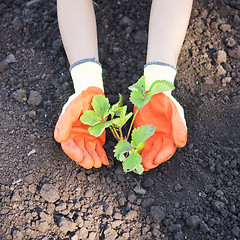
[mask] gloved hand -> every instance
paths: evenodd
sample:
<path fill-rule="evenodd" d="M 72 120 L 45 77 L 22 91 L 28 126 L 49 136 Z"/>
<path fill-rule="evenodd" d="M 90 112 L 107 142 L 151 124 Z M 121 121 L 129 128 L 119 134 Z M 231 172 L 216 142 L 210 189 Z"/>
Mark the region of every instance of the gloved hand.
<path fill-rule="evenodd" d="M 170 159 L 178 147 L 184 147 L 187 141 L 187 131 L 183 108 L 181 106 L 171 94 L 171 92 L 166 92 L 153 95 L 148 104 L 139 110 L 134 122 L 134 127 L 136 128 L 145 125 L 154 125 L 155 129 L 155 134 L 147 140 L 144 148 L 141 153 L 144 170 L 147 171 Z M 145 66 L 144 72 L 146 83 L 146 89 L 148 90 L 153 82 L 157 80 L 167 80 L 173 83 L 177 71 L 171 66 L 158 63 L 153 63 Z"/>
<path fill-rule="evenodd" d="M 74 65 L 70 70 L 73 80 L 75 92 L 64 106 L 61 114 L 55 127 L 54 136 L 56 140 L 60 143 L 64 152 L 73 160 L 77 162 L 82 166 L 87 169 L 94 167 L 98 168 L 102 166 L 102 164 L 107 165 L 109 164 L 106 154 L 102 146 L 105 144 L 105 131 L 97 138 L 89 134 L 88 129 L 89 126 L 84 124 L 80 121 L 80 117 L 85 110 L 92 110 L 91 102 L 94 96 L 100 94 L 104 95 L 102 83 L 102 70 L 101 65 L 94 60 L 88 59 Z"/>

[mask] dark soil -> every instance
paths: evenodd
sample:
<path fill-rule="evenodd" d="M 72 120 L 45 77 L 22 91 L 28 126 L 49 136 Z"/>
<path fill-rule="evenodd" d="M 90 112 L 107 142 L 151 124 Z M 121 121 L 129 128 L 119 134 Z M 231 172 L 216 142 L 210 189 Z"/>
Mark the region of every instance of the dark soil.
<path fill-rule="evenodd" d="M 111 165 L 100 169 L 85 170 L 67 157 L 53 138 L 53 130 L 63 105 L 73 92 L 73 87 L 57 24 L 56 7 L 55 1 L 39 0 L 7 0 L 0 3 L 1 28 L 0 33 L 0 133 L 1 137 L 0 154 L 0 239 L 73 239 L 93 239 L 123 240 L 130 239 L 197 240 L 240 239 L 240 182 L 239 178 L 240 164 L 240 44 L 240 2 L 236 0 L 195 1 L 189 27 L 179 60 L 175 96 L 184 107 L 188 126 L 188 142 L 186 147 L 178 150 L 171 160 L 140 176 L 133 174 L 124 174 L 121 166 L 113 157 L 112 152 L 115 140 L 110 137 L 105 146 Z M 106 94 L 112 103 L 118 101 L 118 91 L 128 98 L 128 86 L 136 81 L 142 75 L 146 54 L 148 22 L 151 0 L 134 1 L 122 0 L 115 1 L 97 0 L 95 6 L 98 23 L 100 60 L 102 64 Z"/>

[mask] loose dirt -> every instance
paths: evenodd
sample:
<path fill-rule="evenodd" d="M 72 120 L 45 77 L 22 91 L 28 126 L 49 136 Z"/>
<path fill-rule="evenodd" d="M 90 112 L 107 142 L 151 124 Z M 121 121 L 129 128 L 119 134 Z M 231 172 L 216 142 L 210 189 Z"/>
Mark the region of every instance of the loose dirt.
<path fill-rule="evenodd" d="M 156 168 L 139 176 L 132 174 L 124 174 L 120 163 L 116 162 L 112 152 L 115 142 L 110 133 L 105 148 L 111 164 L 100 169 L 85 170 L 67 157 L 53 138 L 53 130 L 64 103 L 73 92 L 73 87 L 57 24 L 56 7 L 55 1 L 39 0 L 7 0 L 0 3 L 1 28 L 0 35 L 0 175 L 0 239 L 59 239 L 91 239 L 124 240 L 128 239 L 195 240 L 227 240 L 240 239 L 240 182 L 239 178 L 240 164 L 240 92 L 239 88 L 240 78 L 240 2 L 232 0 L 194 1 L 190 24 L 179 59 L 174 95 L 184 107 L 188 126 L 188 142 L 186 147 L 178 150 L 170 160 Z M 118 92 L 122 92 L 126 100 L 129 95 L 128 86 L 134 83 L 142 75 L 146 54 L 148 22 L 151 0 L 134 1 L 122 0 L 114 1 L 96 0 L 95 7 L 98 24 L 100 62 L 103 66 L 105 92 L 111 103 L 118 101 Z"/>

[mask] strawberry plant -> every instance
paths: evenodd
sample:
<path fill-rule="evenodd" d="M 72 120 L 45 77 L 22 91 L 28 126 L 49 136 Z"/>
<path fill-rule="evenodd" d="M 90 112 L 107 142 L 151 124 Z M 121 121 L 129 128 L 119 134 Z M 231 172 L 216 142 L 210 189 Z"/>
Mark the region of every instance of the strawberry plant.
<path fill-rule="evenodd" d="M 153 95 L 165 91 L 173 90 L 174 88 L 173 84 L 164 80 L 155 81 L 150 87 L 149 91 L 146 92 L 145 83 L 145 78 L 143 75 L 137 82 L 129 87 L 131 91 L 130 100 L 134 105 L 134 112 L 127 113 L 127 106 L 123 106 L 123 98 L 121 94 L 119 94 L 119 100 L 115 105 L 110 106 L 108 98 L 107 98 L 102 95 L 96 95 L 93 99 L 91 104 L 94 110 L 86 110 L 80 118 L 82 123 L 89 125 L 88 131 L 92 135 L 96 137 L 100 136 L 106 128 L 109 128 L 118 142 L 114 150 L 114 155 L 117 160 L 121 161 L 125 172 L 129 172 L 133 171 L 134 173 L 141 174 L 145 171 L 141 163 L 142 161 L 141 155 L 139 154 L 144 147 L 147 139 L 151 137 L 155 133 L 155 129 L 153 125 L 147 125 L 137 128 L 132 131 L 133 123 L 138 111 L 148 103 Z M 132 116 L 132 121 L 125 137 L 122 130 L 123 127 Z M 131 141 L 128 140 L 130 136 L 131 133 Z M 111 120 L 108 120 L 109 116 Z"/>

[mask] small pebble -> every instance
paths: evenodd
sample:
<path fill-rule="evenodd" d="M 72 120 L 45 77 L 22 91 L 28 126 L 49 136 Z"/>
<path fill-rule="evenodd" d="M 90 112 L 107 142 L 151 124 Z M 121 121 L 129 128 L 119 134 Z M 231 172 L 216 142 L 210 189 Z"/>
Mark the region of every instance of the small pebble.
<path fill-rule="evenodd" d="M 214 201 L 213 204 L 213 206 L 215 210 L 220 212 L 224 209 L 225 205 L 223 202 L 219 201 Z"/>
<path fill-rule="evenodd" d="M 238 237 L 236 238 L 240 237 L 240 228 L 236 226 L 232 228 L 232 232 L 233 236 Z"/>
<path fill-rule="evenodd" d="M 8 213 L 10 210 L 7 208 L 2 208 L 0 211 L 0 215 L 4 215 Z"/>
<path fill-rule="evenodd" d="M 186 219 L 186 223 L 188 227 L 192 229 L 196 229 L 199 225 L 201 220 L 200 219 L 197 215 L 192 215 L 194 216 L 191 216 Z"/>
<path fill-rule="evenodd" d="M 233 58 L 236 59 L 240 59 L 240 46 L 237 47 L 228 51 L 228 55 Z"/>
<path fill-rule="evenodd" d="M 16 62 L 16 59 L 14 55 L 13 54 L 9 54 L 4 61 L 7 63 L 7 64 Z"/>
<path fill-rule="evenodd" d="M 236 41 L 231 37 L 227 38 L 225 42 L 226 44 L 226 46 L 230 47 L 234 47 L 236 45 Z"/>
<path fill-rule="evenodd" d="M 140 195 L 142 195 L 146 194 L 146 190 L 138 186 L 137 185 L 134 189 L 133 188 L 134 192 Z"/>
<path fill-rule="evenodd" d="M 204 221 L 201 221 L 200 224 L 200 231 L 203 231 L 201 232 L 206 233 L 210 231 L 209 227 L 207 225 Z"/>
<path fill-rule="evenodd" d="M 15 191 L 13 194 L 12 198 L 11 199 L 12 203 L 13 202 L 21 201 L 22 200 L 20 194 L 19 196 L 19 191 Z"/>
<path fill-rule="evenodd" d="M 166 214 L 163 208 L 162 208 L 158 206 L 154 206 L 150 208 L 150 214 L 155 222 L 159 223 L 165 218 Z"/>
<path fill-rule="evenodd" d="M 216 77 L 217 76 L 221 76 L 226 74 L 226 70 L 219 64 L 217 67 Z"/>
<path fill-rule="evenodd" d="M 24 237 L 23 233 L 16 229 L 17 230 L 14 230 L 12 234 L 13 240 L 22 240 Z"/>
<path fill-rule="evenodd" d="M 39 92 L 31 90 L 30 93 L 29 97 L 27 101 L 28 104 L 34 106 L 38 106 L 41 102 L 42 101 L 42 97 Z"/>
<path fill-rule="evenodd" d="M 131 220 L 135 218 L 136 216 L 137 218 L 138 213 L 135 211 L 132 210 L 128 212 L 126 216 L 127 221 L 128 220 Z"/>
<path fill-rule="evenodd" d="M 40 191 L 40 195 L 47 201 L 50 202 L 54 202 L 58 200 L 60 196 L 59 195 L 59 191 L 51 184 L 44 184 L 41 189 Z"/>
<path fill-rule="evenodd" d="M 174 240 L 183 240 L 184 239 L 184 235 L 183 232 L 177 232 L 174 236 Z"/>
<path fill-rule="evenodd" d="M 173 224 L 171 225 L 170 225 L 168 229 L 170 233 L 171 232 L 177 232 L 181 230 L 181 225 L 179 224 Z"/>
<path fill-rule="evenodd" d="M 146 189 L 147 188 L 151 187 L 154 183 L 154 182 L 151 178 L 147 178 L 147 179 L 143 181 L 143 185 Z"/>
<path fill-rule="evenodd" d="M 23 89 L 19 89 L 15 91 L 12 95 L 12 96 L 17 102 L 21 103 L 25 103 L 27 99 L 26 92 L 27 91 Z"/>
<path fill-rule="evenodd" d="M 222 86 L 224 86 L 224 88 L 227 84 L 228 82 L 229 84 L 232 78 L 230 77 L 226 77 L 222 79 Z"/>
<path fill-rule="evenodd" d="M 227 24 L 222 24 L 221 23 L 220 28 L 223 32 L 230 32 L 231 30 L 231 25 Z"/>
<path fill-rule="evenodd" d="M 103 239 L 109 240 L 113 240 L 117 238 L 118 234 L 115 230 L 111 228 L 107 228 L 104 232 L 105 238 Z"/>
<path fill-rule="evenodd" d="M 79 239 L 87 239 L 88 235 L 88 231 L 87 228 L 83 227 L 82 227 L 79 232 Z"/>
<path fill-rule="evenodd" d="M 50 227 L 47 222 L 43 221 L 41 221 L 38 226 L 38 230 L 41 232 L 46 232 Z"/>
<path fill-rule="evenodd" d="M 225 51 L 223 50 L 219 50 L 216 55 L 216 62 L 220 64 L 221 63 L 223 63 L 227 61 L 227 55 Z"/>
<path fill-rule="evenodd" d="M 31 110 L 28 114 L 29 117 L 34 120 L 37 118 L 37 115 L 35 110 Z"/>
<path fill-rule="evenodd" d="M 61 231 L 65 233 L 69 231 L 71 232 L 72 231 L 76 230 L 77 228 L 76 224 L 68 219 L 64 218 L 66 217 L 61 217 L 59 223 L 59 227 Z"/>
<path fill-rule="evenodd" d="M 88 240 L 96 240 L 97 233 L 95 232 L 91 232 L 88 237 Z"/>
<path fill-rule="evenodd" d="M 132 203 L 134 203 L 135 202 L 137 197 L 136 196 L 135 194 L 130 194 L 128 197 L 128 201 Z"/>

